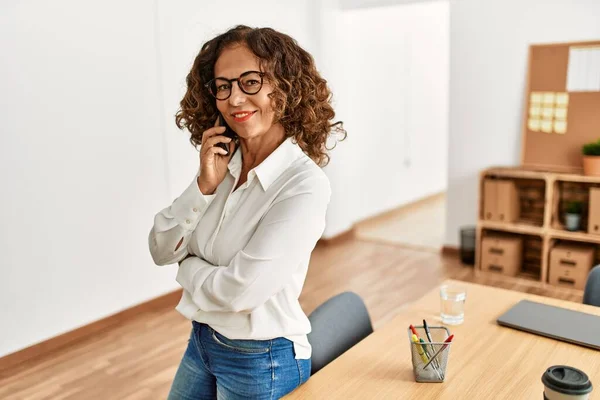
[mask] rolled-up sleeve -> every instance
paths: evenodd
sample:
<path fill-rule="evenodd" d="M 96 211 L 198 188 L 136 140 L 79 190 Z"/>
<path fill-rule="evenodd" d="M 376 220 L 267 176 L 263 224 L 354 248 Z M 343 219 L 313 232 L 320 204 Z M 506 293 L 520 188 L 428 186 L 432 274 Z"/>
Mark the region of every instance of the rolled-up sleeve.
<path fill-rule="evenodd" d="M 194 302 L 200 310 L 208 312 L 250 312 L 263 304 L 292 280 L 292 277 L 304 260 L 309 257 L 325 228 L 325 217 L 331 194 L 329 182 L 326 177 L 306 178 L 297 184 L 274 202 L 262 219 L 248 244 L 238 252 L 227 266 L 215 266 L 198 257 L 190 257 L 181 262 L 177 276 L 177 280 L 183 288 L 189 292 Z"/>
<path fill-rule="evenodd" d="M 174 200 L 172 204 L 155 215 L 153 227 L 151 229 L 148 240 L 150 252 L 156 265 L 166 265 L 176 263 L 182 259 L 188 254 L 187 249 L 187 245 L 193 233 L 206 210 L 214 199 L 215 195 L 205 195 L 201 193 L 197 183 L 197 179 L 198 175 L 196 175 L 192 182 L 178 198 Z"/>

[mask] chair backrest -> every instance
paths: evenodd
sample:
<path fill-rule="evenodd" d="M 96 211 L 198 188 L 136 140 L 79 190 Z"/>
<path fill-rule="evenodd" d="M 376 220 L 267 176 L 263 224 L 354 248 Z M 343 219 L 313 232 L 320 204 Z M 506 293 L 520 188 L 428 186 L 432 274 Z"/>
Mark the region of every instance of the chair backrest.
<path fill-rule="evenodd" d="M 308 335 L 308 339 L 312 347 L 312 364 L 311 375 L 315 373 L 373 332 L 371 321 L 365 305 L 361 298 L 353 292 L 344 292 L 329 299 L 312 312 L 309 317 L 313 329 Z"/>
<path fill-rule="evenodd" d="M 587 279 L 585 288 L 584 290 L 583 303 L 586 304 L 600 307 L 600 265 L 593 268 L 590 272 Z"/>

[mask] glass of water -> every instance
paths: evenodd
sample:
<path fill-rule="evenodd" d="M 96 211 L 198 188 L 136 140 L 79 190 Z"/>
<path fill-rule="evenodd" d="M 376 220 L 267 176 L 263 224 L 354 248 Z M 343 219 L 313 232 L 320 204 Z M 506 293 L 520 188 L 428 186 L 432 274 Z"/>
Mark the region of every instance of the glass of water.
<path fill-rule="evenodd" d="M 440 286 L 441 314 L 442 323 L 450 325 L 458 325 L 464 323 L 464 306 L 466 298 L 466 289 L 460 285 L 454 284 Z"/>

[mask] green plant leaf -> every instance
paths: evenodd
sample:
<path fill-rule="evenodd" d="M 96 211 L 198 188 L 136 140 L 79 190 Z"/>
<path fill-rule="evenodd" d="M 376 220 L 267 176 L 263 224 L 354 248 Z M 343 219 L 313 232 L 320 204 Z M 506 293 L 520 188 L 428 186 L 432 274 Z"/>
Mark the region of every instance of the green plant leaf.
<path fill-rule="evenodd" d="M 589 143 L 583 145 L 582 150 L 583 155 L 590 156 L 600 156 L 600 138 L 599 140 L 595 142 Z"/>
<path fill-rule="evenodd" d="M 566 203 L 566 212 L 572 214 L 581 214 L 583 207 L 583 203 L 579 201 L 571 201 Z"/>

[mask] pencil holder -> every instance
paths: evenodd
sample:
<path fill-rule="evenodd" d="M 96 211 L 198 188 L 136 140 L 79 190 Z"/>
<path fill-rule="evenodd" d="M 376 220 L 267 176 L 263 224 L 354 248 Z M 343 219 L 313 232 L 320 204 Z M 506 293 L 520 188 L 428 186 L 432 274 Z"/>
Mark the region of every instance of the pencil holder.
<path fill-rule="evenodd" d="M 451 344 L 453 343 L 443 343 L 451 335 L 446 327 L 438 326 L 428 326 L 432 341 L 427 341 L 415 343 L 412 338 L 413 333 L 409 327 L 408 332 L 409 341 L 411 348 L 412 363 L 414 375 L 417 382 L 443 382 L 445 378 Z M 417 330 L 418 338 L 427 339 L 426 333 L 423 326 L 413 326 Z"/>

